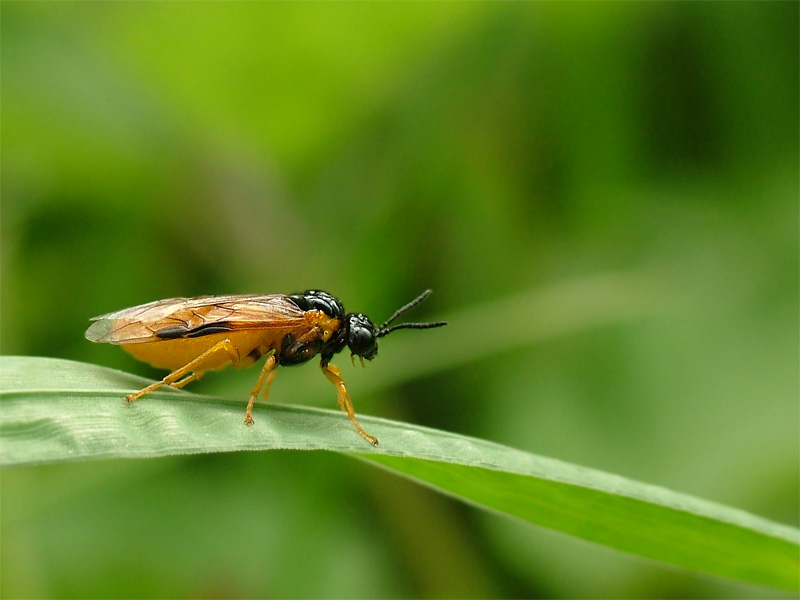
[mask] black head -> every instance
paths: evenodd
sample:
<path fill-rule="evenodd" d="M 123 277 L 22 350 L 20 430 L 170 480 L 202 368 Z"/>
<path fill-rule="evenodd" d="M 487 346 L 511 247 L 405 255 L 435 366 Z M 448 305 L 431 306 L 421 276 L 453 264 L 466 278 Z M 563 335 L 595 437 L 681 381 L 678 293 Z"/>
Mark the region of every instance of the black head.
<path fill-rule="evenodd" d="M 344 317 L 345 323 L 345 342 L 351 351 L 352 355 L 371 360 L 377 356 L 378 348 L 378 339 L 387 335 L 393 331 L 400 329 L 424 329 L 440 327 L 446 325 L 446 322 L 421 323 L 408 323 L 388 327 L 391 323 L 401 315 L 426 299 L 430 294 L 432 290 L 426 290 L 419 297 L 400 308 L 385 322 L 377 329 L 368 316 L 361 313 L 349 313 Z"/>

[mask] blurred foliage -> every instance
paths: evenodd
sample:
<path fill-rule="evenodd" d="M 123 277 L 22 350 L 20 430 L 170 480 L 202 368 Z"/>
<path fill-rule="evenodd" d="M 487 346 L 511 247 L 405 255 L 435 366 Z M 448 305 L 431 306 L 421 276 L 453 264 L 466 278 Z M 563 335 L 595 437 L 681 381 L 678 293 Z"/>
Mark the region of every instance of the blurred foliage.
<path fill-rule="evenodd" d="M 2 49 L 2 352 L 87 360 L 153 377 L 160 374 L 111 347 L 88 344 L 82 337 L 89 316 L 161 298 L 215 293 L 292 292 L 317 286 L 379 321 L 427 286 L 437 291 L 418 318 L 437 318 L 465 310 L 503 323 L 487 341 L 462 327 L 455 335 L 459 346 L 488 344 L 485 355 L 372 394 L 364 380 L 404 369 L 390 338 L 366 371 L 343 367 L 357 410 L 469 434 L 694 494 L 797 526 L 800 497 L 798 374 L 798 3 L 1 3 Z M 39 467 L 2 472 L 2 597 L 774 597 L 775 593 L 675 571 L 475 510 L 338 455 L 279 452 Z M 678 299 L 659 310 L 502 350 L 526 313 L 503 322 L 502 299 L 607 273 L 625 273 L 651 283 L 653 295 Z M 271 399 L 333 406 L 335 394 L 313 366 L 280 371 Z M 256 374 L 247 370 L 210 376 L 192 389 L 244 399 Z M 565 302 L 556 321 L 570 315 L 604 290 L 576 284 L 577 302 Z M 409 344 L 424 344 L 438 332 L 406 333 Z"/>

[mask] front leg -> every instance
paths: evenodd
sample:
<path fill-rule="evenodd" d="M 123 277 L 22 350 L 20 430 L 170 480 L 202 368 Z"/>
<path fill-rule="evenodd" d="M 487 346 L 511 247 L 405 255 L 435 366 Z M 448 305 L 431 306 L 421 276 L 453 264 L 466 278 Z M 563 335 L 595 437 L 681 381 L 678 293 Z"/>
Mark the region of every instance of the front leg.
<path fill-rule="evenodd" d="M 321 365 L 322 370 L 326 377 L 337 387 L 338 397 L 338 406 L 346 413 L 360 435 L 368 441 L 374 446 L 378 446 L 378 439 L 366 433 L 356 419 L 352 403 L 350 399 L 344 382 L 340 375 L 340 371 L 338 367 L 323 362 Z"/>

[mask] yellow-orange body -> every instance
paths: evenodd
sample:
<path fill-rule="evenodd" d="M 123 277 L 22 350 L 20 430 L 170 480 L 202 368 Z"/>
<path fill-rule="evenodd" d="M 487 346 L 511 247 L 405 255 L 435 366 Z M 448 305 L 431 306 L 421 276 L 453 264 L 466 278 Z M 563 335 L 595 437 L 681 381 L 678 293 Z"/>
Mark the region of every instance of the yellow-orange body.
<path fill-rule="evenodd" d="M 194 371 L 218 370 L 230 365 L 236 368 L 246 368 L 252 366 L 259 358 L 279 349 L 282 341 L 286 335 L 298 329 L 293 327 L 264 329 L 242 330 L 218 333 L 199 337 L 148 341 L 137 343 L 119 342 L 120 346 L 134 357 L 155 367 L 172 370 L 179 369 L 220 343 L 227 339 L 238 354 L 238 360 L 234 361 L 224 353 L 217 353 L 210 355 L 203 361 L 195 365 Z M 309 311 L 304 314 L 305 322 L 302 326 L 308 329 L 307 335 L 327 341 L 339 326 L 339 320 L 331 318 L 319 311 Z"/>

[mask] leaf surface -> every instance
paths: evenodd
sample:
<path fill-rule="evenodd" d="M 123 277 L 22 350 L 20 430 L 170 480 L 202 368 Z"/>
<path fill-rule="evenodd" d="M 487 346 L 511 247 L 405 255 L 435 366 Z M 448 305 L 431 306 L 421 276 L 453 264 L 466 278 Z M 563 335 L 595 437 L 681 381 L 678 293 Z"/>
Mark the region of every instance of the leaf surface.
<path fill-rule="evenodd" d="M 253 427 L 243 425 L 244 403 L 168 389 L 156 392 L 131 405 L 124 402 L 123 395 L 148 383 L 144 379 L 102 367 L 55 359 L 24 357 L 0 357 L 0 466 L 14 466 L 103 458 L 138 458 L 197 453 L 279 449 L 328 450 L 349 454 L 423 483 L 469 503 L 626 552 L 707 573 L 778 588 L 800 590 L 800 531 L 729 507 L 607 473 L 524 452 L 487 441 L 373 417 L 358 416 L 365 428 L 380 439 L 380 446 L 373 448 L 357 434 L 344 413 L 307 407 L 257 403 Z"/>

